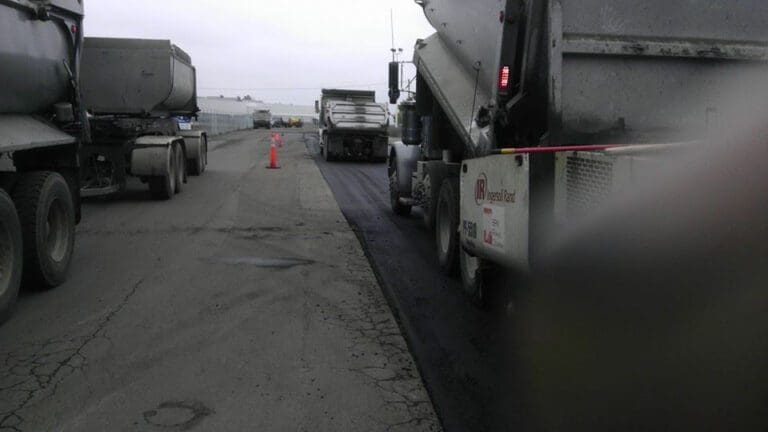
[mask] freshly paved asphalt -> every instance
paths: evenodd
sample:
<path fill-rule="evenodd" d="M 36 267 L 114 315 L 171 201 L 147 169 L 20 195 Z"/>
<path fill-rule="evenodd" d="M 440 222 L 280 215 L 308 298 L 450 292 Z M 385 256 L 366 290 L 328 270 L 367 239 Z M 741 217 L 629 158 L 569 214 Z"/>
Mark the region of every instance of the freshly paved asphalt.
<path fill-rule="evenodd" d="M 504 348 L 509 346 L 509 323 L 497 313 L 479 310 L 462 293 L 460 281 L 442 275 L 438 267 L 433 237 L 423 224 L 417 209 L 412 216 L 404 218 L 394 215 L 390 209 L 386 165 L 354 162 L 327 163 L 319 156 L 315 137 L 306 136 L 307 145 L 336 197 L 342 211 L 361 239 L 389 302 L 400 322 L 445 430 L 450 431 L 500 431 L 524 429 L 522 398 L 508 377 L 513 374 L 513 356 Z"/>

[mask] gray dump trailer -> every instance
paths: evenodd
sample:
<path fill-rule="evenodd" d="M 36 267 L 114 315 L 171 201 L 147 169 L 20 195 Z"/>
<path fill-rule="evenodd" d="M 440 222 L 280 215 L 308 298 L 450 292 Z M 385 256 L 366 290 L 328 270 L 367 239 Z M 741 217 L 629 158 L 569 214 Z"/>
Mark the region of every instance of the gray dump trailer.
<path fill-rule="evenodd" d="M 66 0 L 30 1 L 17 0 L 0 2 L 0 119 L 0 323 L 9 317 L 18 295 L 20 284 L 33 288 L 50 288 L 61 284 L 67 276 L 74 247 L 75 225 L 80 215 L 78 163 L 78 148 L 87 130 L 87 120 L 80 104 L 78 82 L 82 36 L 83 5 L 80 1 Z"/>
<path fill-rule="evenodd" d="M 252 114 L 253 120 L 253 128 L 257 129 L 261 128 L 270 129 L 272 128 L 272 115 L 270 110 L 266 109 L 258 109 Z"/>
<path fill-rule="evenodd" d="M 403 142 L 390 147 L 388 168 L 393 211 L 408 214 L 414 205 L 422 208 L 425 222 L 435 230 L 439 263 L 448 274 L 460 270 L 466 292 L 482 302 L 484 274 L 494 266 L 529 269 L 548 230 L 597 204 L 603 197 L 640 177 L 653 144 L 679 146 L 705 139 L 734 101 L 747 106 L 764 106 L 763 91 L 768 85 L 768 3 L 759 0 L 715 1 L 703 5 L 687 0 L 584 0 L 580 1 L 462 0 L 417 1 L 437 33 L 416 43 L 414 62 L 417 69 L 415 102 L 404 104 Z M 397 66 L 390 65 L 390 82 L 398 83 Z M 627 145 L 619 149 L 607 148 L 612 144 Z M 393 87 L 390 94 L 396 97 L 400 89 Z"/>
<path fill-rule="evenodd" d="M 358 159 L 382 161 L 386 159 L 388 142 L 388 130 L 389 122 L 387 105 L 376 103 L 374 91 L 341 90 L 324 89 L 321 100 L 316 102 L 316 110 L 320 117 L 319 121 L 321 142 L 321 150 L 326 160 L 331 161 L 337 159 Z"/>
<path fill-rule="evenodd" d="M 197 115 L 196 72 L 189 55 L 167 40 L 85 38 L 82 68 L 82 88 L 84 104 L 90 115 L 92 142 L 85 145 L 82 151 L 82 196 L 92 196 L 109 194 L 124 190 L 128 176 L 135 176 L 148 184 L 153 196 L 159 199 L 169 199 L 181 190 L 188 174 L 199 175 L 204 172 L 207 161 L 207 133 L 196 130 L 180 130 L 177 119 Z"/>

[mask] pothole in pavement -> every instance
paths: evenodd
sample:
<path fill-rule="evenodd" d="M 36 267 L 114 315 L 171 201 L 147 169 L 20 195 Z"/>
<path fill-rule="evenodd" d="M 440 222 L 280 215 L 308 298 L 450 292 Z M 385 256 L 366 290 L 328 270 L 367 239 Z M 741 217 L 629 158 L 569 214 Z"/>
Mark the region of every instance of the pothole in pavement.
<path fill-rule="evenodd" d="M 213 411 L 200 402 L 176 402 L 172 401 L 162 403 L 155 409 L 144 412 L 143 416 L 146 423 L 159 428 L 170 429 L 174 429 L 183 431 L 190 430 L 198 424 L 205 418 L 213 414 Z"/>
<path fill-rule="evenodd" d="M 245 256 L 243 257 L 230 257 L 217 259 L 218 262 L 229 265 L 247 265 L 256 267 L 269 268 L 286 269 L 301 266 L 313 265 L 315 262 L 311 260 L 291 258 L 277 258 L 249 257 Z"/>

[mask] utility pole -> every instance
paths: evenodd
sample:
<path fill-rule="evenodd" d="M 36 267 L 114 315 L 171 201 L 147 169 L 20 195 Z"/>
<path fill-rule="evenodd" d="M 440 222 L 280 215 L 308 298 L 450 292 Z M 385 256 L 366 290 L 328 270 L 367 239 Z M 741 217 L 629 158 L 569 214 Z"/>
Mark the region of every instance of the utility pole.
<path fill-rule="evenodd" d="M 396 52 L 397 52 L 395 48 L 394 27 L 394 18 L 393 9 L 390 9 L 390 13 L 391 33 L 391 43 L 392 61 L 395 62 L 396 60 Z"/>

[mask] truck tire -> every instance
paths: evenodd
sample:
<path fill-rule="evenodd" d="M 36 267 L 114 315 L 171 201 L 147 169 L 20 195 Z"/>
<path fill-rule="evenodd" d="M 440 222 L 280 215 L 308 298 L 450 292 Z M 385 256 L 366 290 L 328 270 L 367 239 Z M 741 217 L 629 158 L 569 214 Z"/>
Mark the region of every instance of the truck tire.
<path fill-rule="evenodd" d="M 435 195 L 432 191 L 432 181 L 431 177 L 428 173 L 423 180 L 424 187 L 423 191 L 425 198 L 424 202 L 421 207 L 424 225 L 426 226 L 427 230 L 434 233 L 435 231 L 436 208 Z"/>
<path fill-rule="evenodd" d="M 394 156 L 390 161 L 389 178 L 390 200 L 391 208 L 394 214 L 401 216 L 407 216 L 411 214 L 412 210 L 412 206 L 402 204 L 401 199 L 402 195 L 400 191 L 399 171 L 397 168 L 397 160 Z"/>
<path fill-rule="evenodd" d="M 175 194 L 181 193 L 183 189 L 183 185 L 187 182 L 186 173 L 186 159 L 182 147 L 178 144 L 173 144 L 173 156 L 176 162 L 176 169 Z"/>
<path fill-rule="evenodd" d="M 489 307 L 486 269 L 482 260 L 478 258 L 470 256 L 467 252 L 460 248 L 460 261 L 459 265 L 460 269 L 463 289 L 464 291 L 474 304 L 480 308 L 485 309 Z"/>
<path fill-rule="evenodd" d="M 23 174 L 13 191 L 13 195 L 22 228 L 24 255 L 24 264 L 23 281 L 26 286 L 42 289 L 54 288 L 66 280 L 74 249 L 75 231 L 75 208 L 71 191 L 66 180 L 58 173 L 46 171 L 37 171 Z"/>
<path fill-rule="evenodd" d="M 176 159 L 171 148 L 168 148 L 168 174 L 164 176 L 157 176 L 149 178 L 149 186 L 151 194 L 155 199 L 162 200 L 169 200 L 174 196 L 176 189 L 176 181 L 177 177 L 176 170 Z"/>
<path fill-rule="evenodd" d="M 202 137 L 202 146 L 203 144 L 202 153 L 202 160 L 203 158 L 202 169 L 201 174 L 205 172 L 207 170 L 208 160 L 208 139 L 207 135 L 204 134 Z"/>
<path fill-rule="evenodd" d="M 11 199 L 5 191 L 0 190 L 0 324 L 4 323 L 11 316 L 18 296 L 22 273 L 23 264 L 23 242 L 21 226 L 16 208 Z"/>
<path fill-rule="evenodd" d="M 198 157 L 187 160 L 187 169 L 188 173 L 192 176 L 199 176 L 203 173 L 205 168 L 204 143 L 204 136 L 200 138 L 197 144 L 199 148 L 197 152 Z"/>
<path fill-rule="evenodd" d="M 326 162 L 333 162 L 335 159 L 335 157 L 329 149 L 329 144 L 330 140 L 328 136 L 324 136 L 323 139 L 323 152 L 324 158 Z"/>
<path fill-rule="evenodd" d="M 439 265 L 443 273 L 447 275 L 452 276 L 457 273 L 459 256 L 459 235 L 458 230 L 459 208 L 457 188 L 452 179 L 446 179 L 442 184 L 436 209 L 435 234 Z"/>
<path fill-rule="evenodd" d="M 189 160 L 189 163 L 187 164 L 189 175 L 194 176 L 199 176 L 203 173 L 204 169 L 204 164 L 202 154 L 199 157 Z"/>

